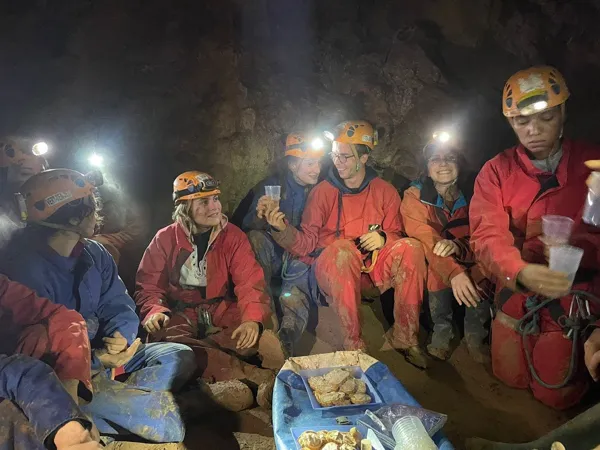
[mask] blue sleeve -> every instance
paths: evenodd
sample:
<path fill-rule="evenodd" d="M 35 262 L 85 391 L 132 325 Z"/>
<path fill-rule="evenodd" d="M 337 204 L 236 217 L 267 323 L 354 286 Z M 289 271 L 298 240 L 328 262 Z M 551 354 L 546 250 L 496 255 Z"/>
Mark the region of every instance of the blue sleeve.
<path fill-rule="evenodd" d="M 265 191 L 264 186 L 272 184 L 277 184 L 278 182 L 272 176 L 263 180 L 253 187 L 249 193 L 252 194 L 252 201 L 242 223 L 241 229 L 245 232 L 252 230 L 264 230 L 268 229 L 268 223 L 263 219 L 258 219 L 256 213 L 256 209 L 259 199 L 263 196 Z"/>
<path fill-rule="evenodd" d="M 46 443 L 47 438 L 69 421 L 76 420 L 82 422 L 87 426 L 91 425 L 88 420 L 62 385 L 51 368 L 41 361 L 22 355 L 16 355 L 10 356 L 0 355 L 0 396 L 16 404 L 23 412 L 32 426 L 40 442 Z"/>
<path fill-rule="evenodd" d="M 95 263 L 100 266 L 97 268 L 100 270 L 102 279 L 101 295 L 98 307 L 97 315 L 100 321 L 101 332 L 102 336 L 109 336 L 113 335 L 115 331 L 119 331 L 127 340 L 130 345 L 137 337 L 140 321 L 135 309 L 135 304 L 133 300 L 129 295 L 123 282 L 118 275 L 118 270 L 113 258 L 104 247 L 97 243 L 92 243 L 98 248 L 94 250 Z"/>

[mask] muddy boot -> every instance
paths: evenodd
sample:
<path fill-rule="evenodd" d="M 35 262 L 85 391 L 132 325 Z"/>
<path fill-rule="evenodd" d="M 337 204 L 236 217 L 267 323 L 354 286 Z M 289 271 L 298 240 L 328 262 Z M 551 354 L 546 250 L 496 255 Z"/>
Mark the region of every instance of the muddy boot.
<path fill-rule="evenodd" d="M 451 355 L 451 351 L 449 347 L 444 348 L 440 348 L 433 345 L 434 344 L 429 344 L 427 347 L 428 354 L 435 358 L 443 361 L 447 361 L 450 357 Z"/>
<path fill-rule="evenodd" d="M 265 330 L 260 337 L 258 345 L 258 353 L 261 359 L 263 368 L 271 369 L 279 371 L 287 358 L 286 352 L 279 337 L 270 330 Z"/>
<path fill-rule="evenodd" d="M 261 384 L 258 388 L 256 396 L 256 401 L 259 406 L 268 409 L 272 409 L 272 404 L 273 392 L 275 381 L 274 377 L 272 380 Z"/>
<path fill-rule="evenodd" d="M 407 362 L 421 369 L 426 369 L 428 365 L 427 357 L 423 351 L 419 346 L 413 346 L 406 349 L 398 349 L 404 356 Z"/>
<path fill-rule="evenodd" d="M 475 362 L 486 365 L 491 365 L 491 358 L 490 349 L 488 345 L 480 344 L 482 345 L 473 345 L 467 344 L 467 348 L 470 355 Z"/>
<path fill-rule="evenodd" d="M 451 289 L 444 289 L 429 293 L 429 307 L 432 320 L 434 324 L 433 332 L 430 343 L 427 348 L 429 354 L 438 359 L 445 361 L 451 357 L 450 343 L 454 335 L 453 323 L 452 322 L 454 297 Z"/>

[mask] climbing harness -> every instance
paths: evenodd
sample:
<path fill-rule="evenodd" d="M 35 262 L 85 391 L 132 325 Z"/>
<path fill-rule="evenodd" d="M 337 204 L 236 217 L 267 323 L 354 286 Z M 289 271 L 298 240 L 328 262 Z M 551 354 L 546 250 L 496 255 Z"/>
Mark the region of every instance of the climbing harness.
<path fill-rule="evenodd" d="M 549 384 L 541 380 L 533 365 L 531 354 L 528 344 L 528 337 L 540 333 L 539 311 L 547 306 L 550 310 L 553 306 L 551 303 L 560 299 L 546 299 L 538 304 L 538 296 L 528 297 L 525 305 L 528 311 L 517 323 L 516 327 L 522 338 L 522 345 L 530 372 L 533 378 L 542 386 L 549 389 L 559 389 L 565 387 L 572 379 L 577 364 L 578 346 L 581 336 L 589 324 L 594 323 L 598 318 L 591 314 L 589 303 L 590 300 L 600 305 L 600 299 L 589 292 L 574 290 L 569 293 L 573 296 L 570 306 L 568 316 L 563 314 L 558 318 L 557 323 L 564 329 L 564 336 L 572 341 L 572 348 L 568 371 L 563 381 L 557 384 Z"/>

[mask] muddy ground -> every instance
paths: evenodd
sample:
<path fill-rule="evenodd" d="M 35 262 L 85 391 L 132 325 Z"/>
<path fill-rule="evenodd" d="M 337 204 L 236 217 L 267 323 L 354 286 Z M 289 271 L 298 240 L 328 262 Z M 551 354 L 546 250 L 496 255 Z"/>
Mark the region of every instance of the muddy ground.
<path fill-rule="evenodd" d="M 575 415 L 576 411 L 565 413 L 555 412 L 536 402 L 528 392 L 505 387 L 492 376 L 489 369 L 473 362 L 464 346 L 459 344 L 448 363 L 432 361 L 428 371 L 422 371 L 405 362 L 404 358 L 397 352 L 381 352 L 385 322 L 381 306 L 377 303 L 362 306 L 365 340 L 369 347 L 369 353 L 387 365 L 413 396 L 425 407 L 449 415 L 444 431 L 458 450 L 464 448 L 465 439 L 474 436 L 505 442 L 526 442 L 535 439 L 562 424 Z M 272 439 L 263 439 L 273 436 L 268 413 L 259 409 L 241 413 L 240 433 L 236 434 L 239 446 L 222 443 L 208 445 L 202 430 L 194 429 L 190 430 L 185 444 L 151 445 L 127 443 L 122 442 L 111 445 L 111 450 L 196 450 L 214 448 L 239 448 L 243 450 L 275 449 Z M 310 336 L 303 340 L 302 347 L 305 352 L 320 353 L 334 351 L 341 341 L 338 319 L 331 308 L 320 308 L 316 337 Z"/>

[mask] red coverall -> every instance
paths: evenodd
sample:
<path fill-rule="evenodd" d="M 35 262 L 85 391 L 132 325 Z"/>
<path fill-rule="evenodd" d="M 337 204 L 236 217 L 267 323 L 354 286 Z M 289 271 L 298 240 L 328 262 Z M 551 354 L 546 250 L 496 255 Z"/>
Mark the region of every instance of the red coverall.
<path fill-rule="evenodd" d="M 349 350 L 367 348 L 362 338 L 359 316 L 359 307 L 361 299 L 361 288 L 366 289 L 374 285 L 382 293 L 391 288 L 395 288 L 394 318 L 395 322 L 391 338 L 392 347 L 403 349 L 418 345 L 419 315 L 423 297 L 426 269 L 423 249 L 418 241 L 411 239 L 401 239 L 403 228 L 400 212 L 401 199 L 395 188 L 368 170 L 366 182 L 362 188 L 350 193 L 333 174 L 333 168 L 326 180 L 318 184 L 309 194 L 299 230 L 288 224 L 283 232 L 273 232 L 274 239 L 285 249 L 308 263 L 315 262 L 317 283 L 329 302 L 337 310 L 344 333 L 344 347 Z M 368 231 L 368 226 L 377 223 L 386 236 L 385 246 L 380 250 L 374 270 L 367 274 L 360 271 L 365 259 L 353 241 Z"/>
<path fill-rule="evenodd" d="M 135 300 L 139 308 L 142 324 L 151 314 L 164 313 L 172 317 L 166 328 L 152 337 L 157 340 L 166 340 L 186 344 L 194 349 L 203 378 L 219 381 L 248 378 L 257 383 L 265 382 L 270 375 L 242 362 L 230 354 L 235 352 L 236 341 L 231 339 L 231 334 L 242 322 L 251 321 L 263 323 L 271 316 L 270 299 L 266 292 L 266 287 L 262 269 L 257 262 L 246 235 L 236 226 L 224 221 L 223 226 L 211 235 L 207 253 L 207 284 L 205 298 L 199 288 L 185 289 L 180 285 L 181 268 L 193 251 L 190 238 L 182 226 L 176 223 L 159 230 L 145 252 L 137 272 Z M 198 310 L 206 310 L 211 313 L 213 326 L 223 328 L 223 331 L 203 338 L 198 325 Z M 234 292 L 229 291 L 232 283 Z"/>
<path fill-rule="evenodd" d="M 60 380 L 79 380 L 91 393 L 91 351 L 85 322 L 79 313 L 37 296 L 32 290 L 21 284 L 10 280 L 5 275 L 0 275 L 0 353 L 7 354 L 21 353 L 43 361 L 52 366 Z"/>
<path fill-rule="evenodd" d="M 432 347 L 447 348 L 454 335 L 452 324 L 452 305 L 455 301 L 450 287 L 452 278 L 467 271 L 475 284 L 479 286 L 482 291 L 483 300 L 478 308 L 467 308 L 464 323 L 465 340 L 470 347 L 480 347 L 488 337 L 485 325 L 489 320 L 489 304 L 487 300 L 493 296 L 491 283 L 483 273 L 482 267 L 475 263 L 475 259 L 469 245 L 470 232 L 467 200 L 463 194 L 456 200 L 452 210 L 448 209 L 434 187 L 430 178 L 424 184 L 416 183 L 405 192 L 401 210 L 407 234 L 422 243 L 428 264 L 427 288 L 429 292 L 429 306 L 434 325 L 434 333 L 432 337 Z M 443 239 L 451 240 L 459 246 L 459 254 L 448 257 L 436 256 L 433 251 L 436 244 Z"/>
<path fill-rule="evenodd" d="M 496 296 L 496 305 L 500 312 L 492 324 L 492 360 L 494 374 L 510 387 L 530 388 L 538 400 L 557 409 L 567 408 L 577 403 L 588 389 L 589 379 L 585 371 L 580 368 L 570 384 L 560 389 L 547 389 L 532 379 L 523 351 L 522 337 L 514 328 L 516 321 L 528 311 L 525 305 L 529 292 L 523 292 L 517 284 L 517 274 L 529 263 L 546 264 L 543 244 L 538 238 L 542 233 L 541 219 L 543 215 L 553 214 L 571 217 L 576 222 L 571 239 L 571 245 L 583 248 L 585 253 L 573 288 L 597 292 L 600 230 L 580 222 L 587 191 L 585 180 L 590 173 L 583 161 L 600 158 L 600 147 L 572 141 L 566 139 L 563 143 L 563 155 L 555 173 L 545 173 L 534 166 L 521 145 L 505 151 L 486 163 L 478 176 L 470 208 L 471 245 L 479 262 L 496 277 L 500 289 Z M 569 363 L 572 342 L 563 336 L 563 330 L 556 320 L 558 315 L 554 307 L 541 309 L 539 322 L 540 334 L 530 338 L 526 343 L 531 350 L 533 365 L 541 379 L 547 384 L 558 384 L 564 379 Z M 571 296 L 561 298 L 558 313 L 562 315 L 569 311 Z M 585 280 L 579 281 L 585 269 L 589 269 Z"/>

